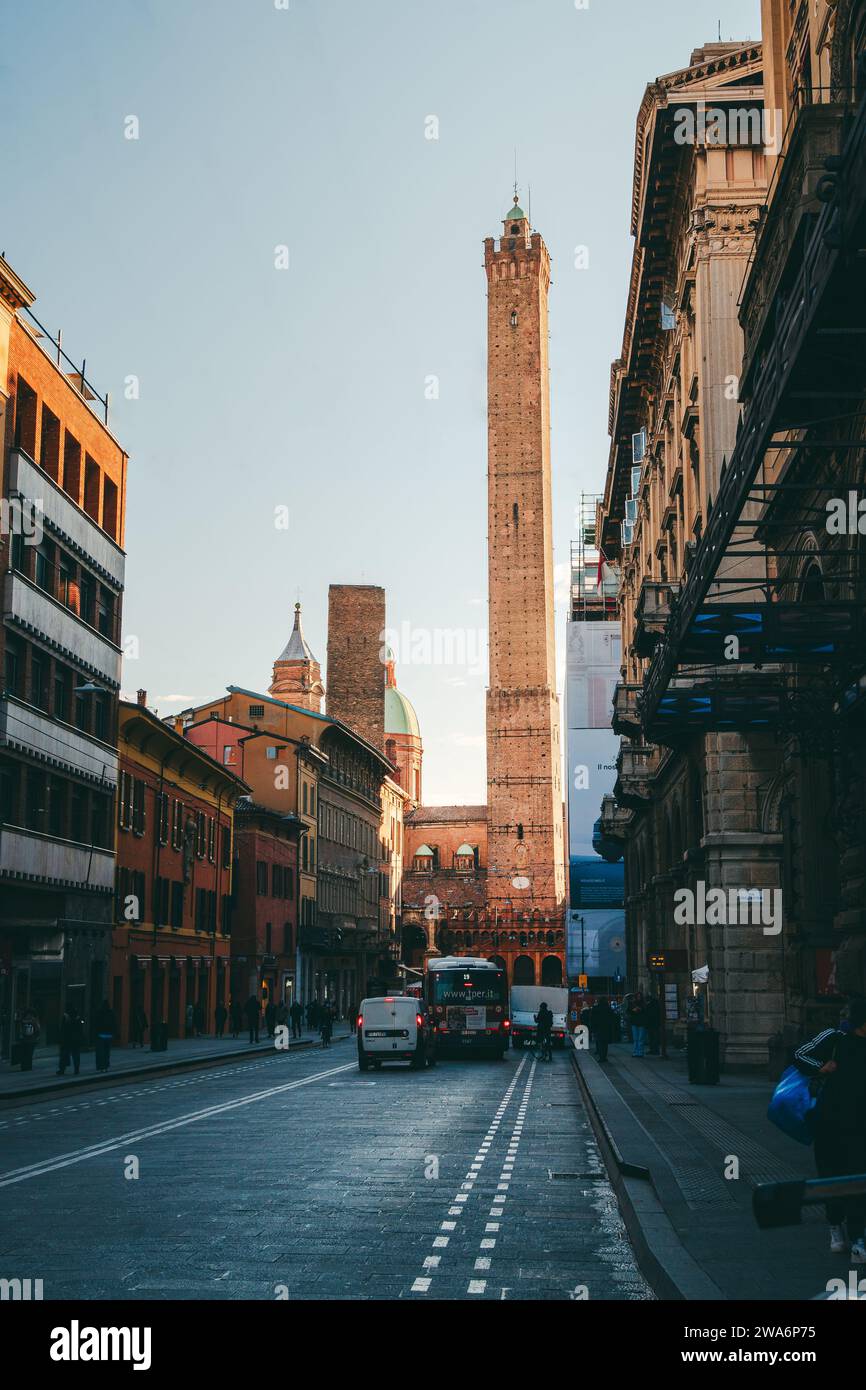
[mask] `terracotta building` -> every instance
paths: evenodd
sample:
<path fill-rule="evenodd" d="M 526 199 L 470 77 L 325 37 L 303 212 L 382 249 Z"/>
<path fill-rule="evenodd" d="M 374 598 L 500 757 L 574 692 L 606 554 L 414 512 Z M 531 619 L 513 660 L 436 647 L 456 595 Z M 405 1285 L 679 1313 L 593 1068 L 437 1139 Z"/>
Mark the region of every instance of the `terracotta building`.
<path fill-rule="evenodd" d="M 68 1003 L 81 1010 L 88 1026 L 108 984 L 115 868 L 113 803 L 117 785 L 117 703 L 121 667 L 120 628 L 125 565 L 124 538 L 127 455 L 107 427 L 108 403 L 33 316 L 34 294 L 0 257 L 0 612 L 0 656 L 4 671 L 0 709 L 0 1054 L 8 1056 L 17 1014 L 30 1002 L 42 1019 L 42 1043 L 55 1043 L 61 1010 Z"/>
<path fill-rule="evenodd" d="M 238 799 L 250 790 L 234 773 L 176 733 L 147 708 L 143 691 L 139 703 L 119 702 L 120 771 L 117 804 L 117 858 L 110 988 L 106 993 L 114 1010 L 123 1043 L 132 1040 L 132 1010 L 142 1008 L 151 1027 L 165 1022 L 169 1039 L 184 1036 L 186 1006 L 200 1007 L 204 1032 L 213 1033 L 215 1005 L 228 1002 L 232 914 L 233 812 Z"/>
<path fill-rule="evenodd" d="M 235 808 L 235 859 L 231 914 L 231 997 L 243 1005 L 251 995 L 257 995 L 265 1008 L 269 1002 L 292 1004 L 296 979 L 298 846 L 304 824 L 296 814 L 272 810 L 249 797 L 239 798 Z"/>

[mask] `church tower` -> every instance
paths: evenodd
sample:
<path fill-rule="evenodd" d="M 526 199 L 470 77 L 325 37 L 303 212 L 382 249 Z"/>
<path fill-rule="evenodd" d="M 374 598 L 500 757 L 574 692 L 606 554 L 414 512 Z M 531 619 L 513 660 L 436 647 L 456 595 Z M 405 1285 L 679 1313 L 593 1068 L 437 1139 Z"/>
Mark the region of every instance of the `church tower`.
<path fill-rule="evenodd" d="M 540 235 L 532 232 L 515 193 L 514 204 L 504 220 L 501 240 L 485 239 L 485 267 L 488 284 L 488 543 L 490 662 L 487 704 L 488 868 L 488 915 L 521 918 L 536 913 L 560 922 L 565 908 L 565 886 L 560 727 L 555 665 L 548 335 L 549 255 Z"/>
<path fill-rule="evenodd" d="M 283 651 L 274 664 L 272 681 L 268 693 L 276 698 L 297 706 L 320 713 L 324 692 L 319 665 L 304 638 L 301 620 L 301 604 L 296 602 L 293 630 Z"/>

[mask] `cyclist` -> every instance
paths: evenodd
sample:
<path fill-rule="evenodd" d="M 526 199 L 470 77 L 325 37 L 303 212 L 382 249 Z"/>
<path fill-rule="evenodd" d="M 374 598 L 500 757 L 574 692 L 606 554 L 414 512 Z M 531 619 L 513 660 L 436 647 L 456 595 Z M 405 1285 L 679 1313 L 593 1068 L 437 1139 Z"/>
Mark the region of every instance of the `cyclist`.
<path fill-rule="evenodd" d="M 551 1034 L 553 1019 L 552 1013 L 546 1002 L 542 1002 L 535 1017 L 537 1028 L 537 1039 L 540 1050 L 540 1056 L 542 1060 L 552 1061 Z"/>

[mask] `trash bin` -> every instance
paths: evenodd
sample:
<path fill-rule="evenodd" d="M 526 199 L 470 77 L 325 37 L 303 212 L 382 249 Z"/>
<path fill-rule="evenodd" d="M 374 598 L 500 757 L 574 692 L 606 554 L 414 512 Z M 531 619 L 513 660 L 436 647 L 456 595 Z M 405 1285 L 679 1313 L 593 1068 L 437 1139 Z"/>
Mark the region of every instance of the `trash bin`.
<path fill-rule="evenodd" d="M 151 1031 L 151 1043 L 150 1050 L 153 1052 L 163 1052 L 167 1050 L 168 1034 L 167 1025 L 165 1021 L 153 1024 Z"/>
<path fill-rule="evenodd" d="M 709 1028 L 701 1030 L 690 1029 L 687 1047 L 688 1075 L 690 1084 L 709 1085 L 718 1084 L 720 1076 L 719 1051 L 719 1032 L 714 1029 Z"/>

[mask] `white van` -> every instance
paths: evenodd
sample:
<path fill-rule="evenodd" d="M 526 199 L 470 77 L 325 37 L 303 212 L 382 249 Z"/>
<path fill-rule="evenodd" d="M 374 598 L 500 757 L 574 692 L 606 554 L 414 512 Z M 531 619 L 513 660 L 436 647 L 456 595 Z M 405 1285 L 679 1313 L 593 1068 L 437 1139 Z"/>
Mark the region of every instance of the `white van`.
<path fill-rule="evenodd" d="M 371 1065 L 378 1069 L 384 1061 L 408 1061 L 411 1068 L 416 1069 L 434 1065 L 435 1059 L 433 1031 L 428 1022 L 424 1002 L 411 996 L 393 995 L 362 1000 L 359 1011 L 357 1037 L 359 1070 L 367 1071 Z"/>

